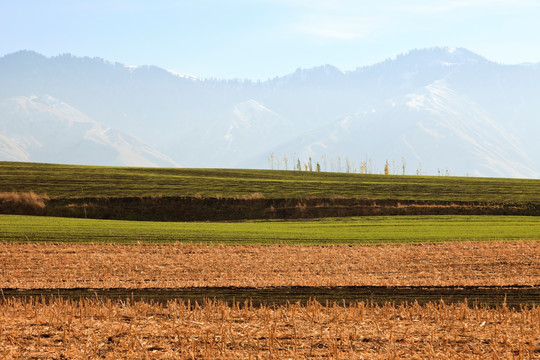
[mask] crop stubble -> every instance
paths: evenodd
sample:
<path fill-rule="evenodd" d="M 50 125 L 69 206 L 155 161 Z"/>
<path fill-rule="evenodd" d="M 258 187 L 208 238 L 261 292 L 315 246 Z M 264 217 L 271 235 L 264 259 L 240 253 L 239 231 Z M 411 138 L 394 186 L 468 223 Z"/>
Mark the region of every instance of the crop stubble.
<path fill-rule="evenodd" d="M 459 304 L 429 303 L 425 305 L 411 304 L 377 306 L 361 302 L 344 306 L 311 302 L 305 306 L 291 304 L 275 307 L 250 307 L 248 303 L 241 306 L 210 301 L 200 304 L 171 301 L 166 304 L 139 302 L 115 302 L 92 299 L 71 300 L 55 299 L 46 303 L 38 299 L 11 299 L 0 301 L 0 354 L 4 359 L 17 358 L 102 358 L 111 359 L 128 358 L 231 359 L 310 358 L 373 359 L 476 359 L 480 358 L 507 359 L 537 359 L 540 355 L 540 307 L 510 309 L 503 305 L 497 309 Z"/>
<path fill-rule="evenodd" d="M 331 303 L 324 305 L 311 301 L 304 305 L 296 304 L 251 307 L 248 302 L 240 305 L 213 301 L 190 303 L 174 300 L 164 303 L 96 298 L 71 299 L 36 297 L 3 297 L 0 301 L 0 357 L 5 358 L 109 358 L 196 358 L 200 359 L 325 358 L 361 359 L 422 358 L 466 359 L 487 358 L 540 358 L 540 307 L 507 308 L 504 304 L 495 308 L 472 306 L 466 303 L 388 304 L 381 306 L 360 302 L 344 304 Z M 174 245 L 116 245 L 24 244 L 0 243 L 0 288 L 40 289 L 47 288 L 65 289 L 74 287 L 105 288 L 169 288 L 195 286 L 283 286 L 406 285 L 437 286 L 460 285 L 494 286 L 540 284 L 540 241 L 517 242 L 466 242 L 412 245 L 339 246 Z"/>
<path fill-rule="evenodd" d="M 110 245 L 32 244 L 0 243 L 0 288 L 34 289 L 105 288 L 133 288 L 237 287 L 329 286 L 538 286 L 540 282 L 540 241 L 517 241 L 513 242 L 466 242 L 411 245 L 344 246 L 303 246 L 275 245 L 267 246 L 245 245 L 234 246 L 187 244 L 165 245 Z"/>

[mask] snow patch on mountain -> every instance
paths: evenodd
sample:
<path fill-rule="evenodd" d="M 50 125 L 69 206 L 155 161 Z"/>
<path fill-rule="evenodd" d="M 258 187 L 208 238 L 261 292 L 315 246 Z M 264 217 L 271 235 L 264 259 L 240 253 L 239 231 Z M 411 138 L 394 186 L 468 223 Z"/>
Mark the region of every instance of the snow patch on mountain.
<path fill-rule="evenodd" d="M 172 70 L 166 69 L 165 69 L 167 72 L 177 77 L 190 80 L 197 81 L 201 81 L 201 78 L 198 77 L 194 75 L 188 74 L 178 73 Z"/>

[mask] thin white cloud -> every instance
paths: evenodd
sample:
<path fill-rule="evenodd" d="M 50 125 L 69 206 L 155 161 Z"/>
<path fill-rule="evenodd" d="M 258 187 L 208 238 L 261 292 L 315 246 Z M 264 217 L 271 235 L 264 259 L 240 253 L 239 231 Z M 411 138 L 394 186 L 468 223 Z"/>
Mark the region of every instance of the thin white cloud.
<path fill-rule="evenodd" d="M 540 1 L 536 0 L 411 0 L 407 1 L 399 0 L 380 0 L 375 2 L 352 0 L 265 0 L 266 2 L 280 4 L 294 8 L 302 8 L 309 11 L 318 12 L 334 11 L 348 14 L 369 11 L 377 12 L 398 11 L 402 11 L 424 13 L 433 13 L 450 11 L 461 8 L 491 8 L 498 7 L 521 8 L 540 8 Z"/>
<path fill-rule="evenodd" d="M 540 8 L 540 1 L 524 0 L 469 0 L 455 1 L 434 0 L 430 1 L 411 1 L 404 5 L 396 5 L 384 6 L 387 10 L 394 11 L 403 11 L 413 13 L 424 14 L 443 13 L 459 9 L 472 8 L 484 8 L 493 9 L 498 7 L 517 8 Z"/>
<path fill-rule="evenodd" d="M 338 8 L 348 4 L 357 4 L 359 3 L 349 0 L 314 0 L 264 0 L 269 3 L 274 3 L 281 4 L 293 7 L 297 7 L 311 9 L 316 9 L 325 10 Z"/>
<path fill-rule="evenodd" d="M 323 39 L 346 41 L 372 39 L 379 34 L 399 32 L 404 24 L 420 24 L 427 19 L 433 20 L 438 16 L 448 17 L 453 11 L 469 12 L 473 15 L 480 13 L 498 12 L 510 10 L 529 11 L 540 9 L 540 0 L 386 0 L 382 0 L 375 2 L 356 0 L 263 0 L 268 3 L 275 4 L 288 9 L 292 19 L 286 28 L 294 34 L 302 34 Z"/>

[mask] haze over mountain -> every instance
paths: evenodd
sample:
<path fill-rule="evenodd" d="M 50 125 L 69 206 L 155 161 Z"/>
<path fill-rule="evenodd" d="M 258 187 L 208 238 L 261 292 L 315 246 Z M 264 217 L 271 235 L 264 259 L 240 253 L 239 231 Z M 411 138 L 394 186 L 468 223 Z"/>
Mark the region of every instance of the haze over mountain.
<path fill-rule="evenodd" d="M 50 96 L 46 95 L 41 97 L 33 96 L 29 97 L 21 96 L 0 100 L 0 128 L 2 132 L 0 136 L 0 159 L 5 160 L 45 162 L 52 162 L 68 164 L 130 165 L 137 166 L 177 166 L 175 162 L 132 136 L 117 130 L 104 127 L 72 107 Z"/>
<path fill-rule="evenodd" d="M 346 170 L 346 163 L 358 171 L 360 161 L 368 163 L 372 172 L 381 172 L 387 160 L 395 172 L 417 173 L 437 174 L 448 170 L 457 175 L 520 177 L 540 178 L 540 145 L 537 139 L 540 132 L 540 64 L 504 65 L 492 62 L 465 49 L 434 48 L 414 51 L 374 65 L 345 73 L 330 65 L 298 70 L 291 74 L 264 81 L 202 79 L 180 75 L 152 66 L 132 67 L 95 58 L 81 58 L 65 55 L 50 58 L 25 50 L 0 58 L 0 160 L 13 160 L 69 163 L 206 167 L 237 167 L 268 168 L 271 154 L 285 167 L 283 156 L 287 156 L 287 168 L 291 169 L 297 160 L 319 162 L 325 170 Z"/>

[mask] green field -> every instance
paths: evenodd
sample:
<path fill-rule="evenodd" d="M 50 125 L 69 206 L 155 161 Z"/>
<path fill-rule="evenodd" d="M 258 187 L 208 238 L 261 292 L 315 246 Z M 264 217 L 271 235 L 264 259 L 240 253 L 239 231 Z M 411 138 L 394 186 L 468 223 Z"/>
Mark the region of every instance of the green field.
<path fill-rule="evenodd" d="M 45 193 L 52 197 L 106 197 L 145 196 L 184 196 L 225 197 L 261 193 L 267 198 L 344 197 L 415 200 L 528 202 L 540 203 L 540 180 L 376 175 L 287 171 L 220 169 L 179 169 L 78 166 L 7 162 L 0 162 L 0 192 L 11 191 Z M 0 219 L 0 241 L 16 242 L 126 243 L 149 242 L 153 243 L 194 242 L 236 244 L 338 244 L 407 243 L 471 240 L 483 240 L 540 239 L 540 218 L 517 216 L 386 216 L 324 219 L 305 221 L 268 221 L 164 223 L 158 222 L 119 221 L 2 215 Z"/>
<path fill-rule="evenodd" d="M 134 196 L 180 196 L 231 197 L 261 192 L 266 198 L 345 197 L 388 199 L 471 201 L 530 202 L 540 203 L 540 180 L 423 176 L 364 175 L 356 174 L 261 170 L 215 169 L 176 169 L 154 168 L 103 167 L 58 165 L 12 162 L 0 162 L 0 192 L 20 192 L 33 191 L 40 194 L 46 193 L 49 197 L 111 197 Z"/>
<path fill-rule="evenodd" d="M 254 221 L 232 222 L 186 222 L 178 223 L 122 221 L 5 215 L 0 215 L 0 241 L 9 242 L 95 243 L 169 243 L 180 242 L 184 243 L 233 244 L 294 244 L 317 245 L 351 244 L 411 243 L 454 241 L 479 241 L 525 239 L 540 240 L 540 217 L 499 216 L 388 216 L 345 218 L 334 218 L 305 221 Z"/>

